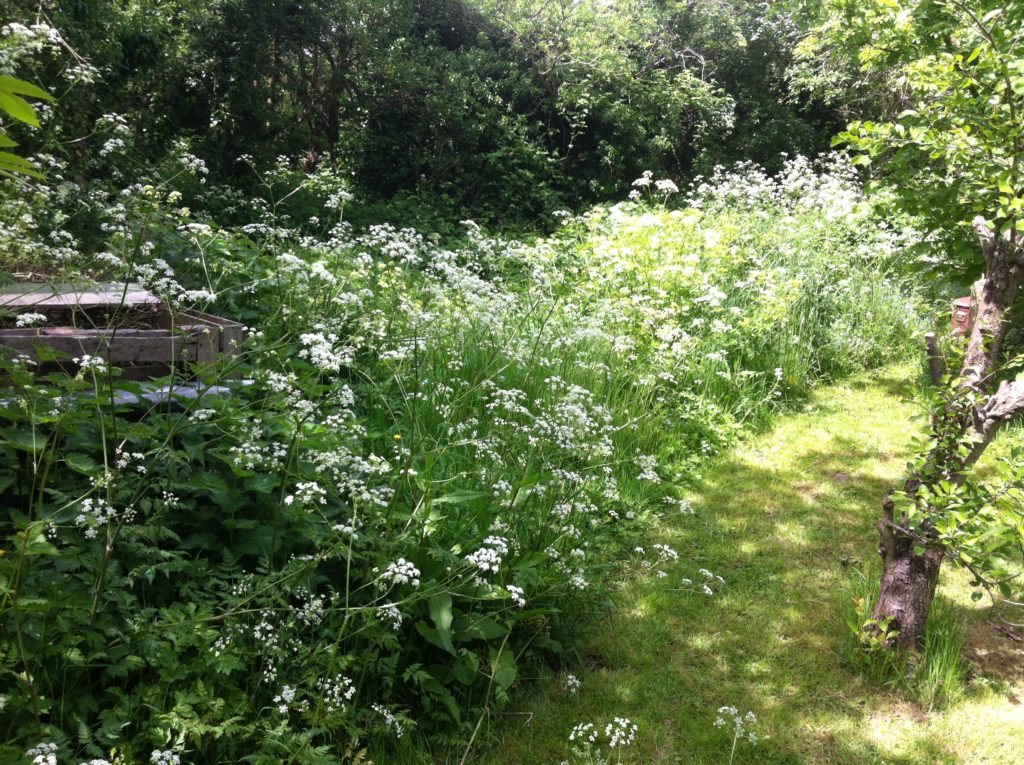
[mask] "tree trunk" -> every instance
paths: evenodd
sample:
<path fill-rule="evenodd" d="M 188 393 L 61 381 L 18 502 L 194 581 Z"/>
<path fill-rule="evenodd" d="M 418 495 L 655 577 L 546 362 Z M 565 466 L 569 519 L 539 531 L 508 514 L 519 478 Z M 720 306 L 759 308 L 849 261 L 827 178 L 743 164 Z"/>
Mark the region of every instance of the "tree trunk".
<path fill-rule="evenodd" d="M 895 636 L 894 640 L 902 646 L 910 648 L 919 648 L 936 589 L 944 551 L 941 546 L 931 545 L 921 550 L 920 542 L 904 524 L 896 524 L 893 520 L 894 504 L 889 493 L 883 502 L 883 518 L 878 525 L 881 541 L 879 552 L 883 560 L 883 567 L 879 597 L 875 605 L 873 618 L 884 623 L 884 629 L 887 634 Z M 910 494 L 915 486 L 909 481 L 905 488 Z M 883 623 L 876 627 L 882 629 Z"/>
<path fill-rule="evenodd" d="M 974 222 L 986 260 L 985 276 L 973 286 L 977 312 L 955 388 L 959 396 L 948 399 L 949 405 L 933 417 L 932 428 L 937 446 L 928 456 L 923 470 L 907 479 L 902 490 L 911 498 L 919 489 L 942 481 L 963 482 L 969 469 L 977 462 L 1002 425 L 1024 410 L 1024 380 L 1002 382 L 994 393 L 990 393 L 993 377 L 998 373 L 1009 314 L 1024 279 L 1024 257 L 1015 232 L 1000 238 L 979 219 Z M 899 630 L 895 640 L 902 647 L 921 648 L 926 621 L 933 601 L 942 562 L 949 553 L 933 533 L 928 518 L 912 525 L 906 517 L 895 518 L 891 490 L 883 502 L 883 517 L 878 525 L 883 569 L 880 594 L 872 617 L 891 631 Z M 946 388 L 946 368 L 940 357 L 934 335 L 925 337 L 933 385 Z M 969 443 L 966 451 L 957 447 Z"/>
<path fill-rule="evenodd" d="M 911 546 L 894 559 L 885 562 L 879 598 L 876 605 L 876 613 L 882 613 L 891 619 L 887 631 L 891 635 L 897 630 L 896 642 L 905 647 L 920 648 L 925 626 L 935 594 L 944 550 L 937 547 L 927 548 L 923 554 L 916 554 Z"/>

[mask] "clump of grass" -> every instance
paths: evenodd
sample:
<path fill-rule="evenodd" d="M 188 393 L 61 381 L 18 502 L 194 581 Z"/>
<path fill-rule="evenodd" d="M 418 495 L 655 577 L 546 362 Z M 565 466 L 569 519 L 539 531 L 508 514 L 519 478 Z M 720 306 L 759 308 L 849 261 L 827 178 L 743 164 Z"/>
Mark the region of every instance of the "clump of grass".
<path fill-rule="evenodd" d="M 854 567 L 847 581 L 843 599 L 843 619 L 847 627 L 841 649 L 844 660 L 873 685 L 888 687 L 899 687 L 906 676 L 907 668 L 906 656 L 885 646 L 886 640 L 892 633 L 889 624 L 880 624 L 869 617 L 880 590 L 879 577 Z"/>
<path fill-rule="evenodd" d="M 969 667 L 964 655 L 966 640 L 966 631 L 963 624 L 958 620 L 950 602 L 939 596 L 933 606 L 925 632 L 924 660 L 917 668 L 914 678 L 914 690 L 917 700 L 930 711 L 958 703 L 965 695 L 969 671 Z"/>
<path fill-rule="evenodd" d="M 842 650 L 844 659 L 872 684 L 899 690 L 909 695 L 928 711 L 945 708 L 961 701 L 966 692 L 969 667 L 964 655 L 966 631 L 949 601 L 940 595 L 936 597 L 926 626 L 922 651 L 914 655 L 887 647 L 886 638 L 892 635 L 890 626 L 870 618 L 879 593 L 879 577 L 875 571 L 852 570 L 844 593 L 843 612 L 844 621 L 848 628 Z"/>

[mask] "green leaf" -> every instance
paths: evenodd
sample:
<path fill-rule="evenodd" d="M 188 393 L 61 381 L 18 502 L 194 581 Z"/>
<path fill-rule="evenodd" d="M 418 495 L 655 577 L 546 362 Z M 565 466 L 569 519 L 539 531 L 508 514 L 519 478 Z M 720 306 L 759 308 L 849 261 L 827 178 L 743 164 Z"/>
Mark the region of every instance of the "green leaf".
<path fill-rule="evenodd" d="M 464 632 L 468 637 L 480 638 L 486 640 L 492 640 L 503 637 L 508 632 L 507 628 L 500 624 L 490 617 L 485 616 L 481 616 L 465 627 Z"/>
<path fill-rule="evenodd" d="M 25 429 L 8 428 L 0 431 L 0 442 L 4 442 L 18 450 L 30 452 L 36 452 L 41 451 L 45 448 L 47 441 L 40 433 Z"/>
<path fill-rule="evenodd" d="M 517 571 L 527 570 L 541 565 L 547 561 L 548 557 L 547 553 L 540 551 L 535 551 L 524 556 L 514 564 L 514 569 Z"/>
<path fill-rule="evenodd" d="M 476 654 L 471 651 L 463 649 L 460 653 L 457 660 L 451 665 L 452 676 L 461 684 L 467 686 L 471 685 L 479 672 L 479 660 Z"/>
<path fill-rule="evenodd" d="M 244 483 L 246 489 L 255 493 L 268 494 L 272 493 L 279 487 L 279 479 L 276 474 L 266 473 L 261 473 L 244 478 Z"/>
<path fill-rule="evenodd" d="M 87 454 L 75 452 L 69 452 L 64 457 L 65 461 L 70 468 L 76 472 L 88 475 L 98 475 L 100 471 L 100 465 L 94 458 Z"/>
<path fill-rule="evenodd" d="M 13 94 L 23 95 L 48 101 L 52 101 L 55 99 L 45 91 L 32 83 L 6 76 L 0 76 L 0 92 L 4 91 Z"/>
<path fill-rule="evenodd" d="M 11 175 L 19 174 L 39 178 L 43 177 L 33 164 L 23 158 L 8 152 L 0 151 L 0 174 Z"/>
<path fill-rule="evenodd" d="M 15 119 L 35 127 L 39 127 L 38 117 L 30 103 L 19 97 L 0 89 L 0 109 L 8 114 Z"/>
<path fill-rule="evenodd" d="M 464 489 L 459 489 L 430 501 L 433 504 L 460 504 L 490 496 L 489 492 Z"/>
<path fill-rule="evenodd" d="M 456 653 L 451 641 L 450 635 L 443 636 L 438 630 L 429 626 L 422 622 L 417 622 L 415 626 L 420 635 L 429 643 L 454 655 Z"/>
<path fill-rule="evenodd" d="M 504 690 L 508 690 L 515 682 L 518 676 L 518 671 L 513 653 L 509 650 L 503 650 L 499 651 L 492 647 L 490 665 L 495 682 Z"/>
<path fill-rule="evenodd" d="M 455 656 L 456 651 L 452 642 L 451 627 L 453 619 L 451 595 L 447 593 L 431 597 L 428 602 L 431 617 L 436 627 L 440 646 Z"/>

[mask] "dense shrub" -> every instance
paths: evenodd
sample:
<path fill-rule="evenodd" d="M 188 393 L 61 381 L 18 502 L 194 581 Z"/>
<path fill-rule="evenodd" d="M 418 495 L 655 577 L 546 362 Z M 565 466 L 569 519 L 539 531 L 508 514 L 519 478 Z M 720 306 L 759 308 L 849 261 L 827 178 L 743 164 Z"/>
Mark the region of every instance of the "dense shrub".
<path fill-rule="evenodd" d="M 382 225 L 358 234 L 338 218 L 338 188 L 325 189 L 318 236 L 303 233 L 263 208 L 258 220 L 229 231 L 198 222 L 159 184 L 132 186 L 101 221 L 110 246 L 98 259 L 63 251 L 68 270 L 142 281 L 177 306 L 206 301 L 251 327 L 238 357 L 200 371 L 202 396 L 140 409 L 118 404 L 111 391 L 134 389 L 100 359 L 83 359 L 77 376 L 37 374 L 25 359 L 7 358 L 0 435 L 3 523 L 0 717 L 5 761 L 52 743 L 64 762 L 98 757 L 138 764 L 177 754 L 183 762 L 348 762 L 366 746 L 379 761 L 414 762 L 418 752 L 466 743 L 487 709 L 501 704 L 525 676 L 566 656 L 600 599 L 609 564 L 646 518 L 686 509 L 677 488 L 708 453 L 801 395 L 813 380 L 885 361 L 900 353 L 916 327 L 912 300 L 887 274 L 899 257 L 901 235 L 874 219 L 847 170 L 836 161 L 820 172 L 798 159 L 775 181 L 754 168 L 718 173 L 678 209 L 667 209 L 675 185 L 645 176 L 636 182 L 636 200 L 567 218 L 557 236 L 530 244 L 491 239 L 468 221 L 464 245 L 445 249 L 415 231 Z"/>
<path fill-rule="evenodd" d="M 813 153 L 824 149 L 837 128 L 832 113 L 810 98 L 789 92 L 786 75 L 800 32 L 784 3 L 660 0 L 546 2 L 541 0 L 329 0 L 216 0 L 206 3 L 166 0 L 64 2 L 8 0 L 0 10 L 0 75 L 18 76 L 51 90 L 60 100 L 45 113 L 41 130 L 18 130 L 16 137 L 29 151 L 49 151 L 67 160 L 72 178 L 118 178 L 94 147 L 112 137 L 108 117 L 118 115 L 129 127 L 135 160 L 151 166 L 184 141 L 209 166 L 213 180 L 258 193 L 238 155 L 245 152 L 265 166 L 282 154 L 346 172 L 370 204 L 408 197 L 455 221 L 467 213 L 492 224 L 533 224 L 554 208 L 573 205 L 580 209 L 621 190 L 621 180 L 648 168 L 676 176 L 742 157 L 776 165 L 781 151 Z"/>

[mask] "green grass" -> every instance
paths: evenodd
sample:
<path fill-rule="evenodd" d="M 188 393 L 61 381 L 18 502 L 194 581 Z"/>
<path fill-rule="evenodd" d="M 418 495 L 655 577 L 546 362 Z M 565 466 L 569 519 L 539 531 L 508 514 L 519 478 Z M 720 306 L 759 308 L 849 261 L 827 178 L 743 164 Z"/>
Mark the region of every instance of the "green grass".
<path fill-rule="evenodd" d="M 956 632 L 966 630 L 973 677 L 964 694 L 940 705 L 959 658 L 947 656 L 916 676 L 914 688 L 900 691 L 875 683 L 844 659 L 850 633 L 842 615 L 855 569 L 874 567 L 875 522 L 882 494 L 901 475 L 915 407 L 906 370 L 890 370 L 820 390 L 803 411 L 714 463 L 692 495 L 696 515 L 668 519 L 650 541 L 670 544 L 681 554 L 666 578 L 626 575 L 613 609 L 595 626 L 584 646 L 585 667 L 573 670 L 583 682 L 575 697 L 564 690 L 564 675 L 540 680 L 496 725 L 498 741 L 488 752 L 474 752 L 469 761 L 486 765 L 532 765 L 572 761 L 566 735 L 577 722 L 593 722 L 601 728 L 615 716 L 629 717 L 641 727 L 636 743 L 623 754 L 622 763 L 728 763 L 731 734 L 714 726 L 718 707 L 727 705 L 756 712 L 759 744 L 739 744 L 736 763 L 888 763 L 903 765 L 1024 762 L 1024 650 L 984 625 L 985 607 L 971 602 L 964 577 L 946 570 L 941 586 L 936 626 Z M 700 567 L 724 576 L 726 584 L 713 598 L 679 590 L 681 577 L 694 577 Z M 956 633 L 941 642 L 955 647 Z"/>

